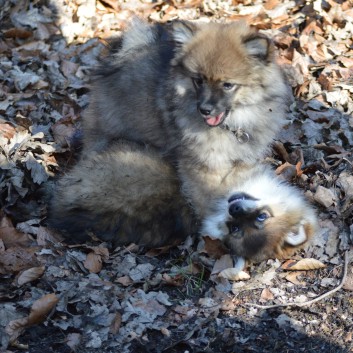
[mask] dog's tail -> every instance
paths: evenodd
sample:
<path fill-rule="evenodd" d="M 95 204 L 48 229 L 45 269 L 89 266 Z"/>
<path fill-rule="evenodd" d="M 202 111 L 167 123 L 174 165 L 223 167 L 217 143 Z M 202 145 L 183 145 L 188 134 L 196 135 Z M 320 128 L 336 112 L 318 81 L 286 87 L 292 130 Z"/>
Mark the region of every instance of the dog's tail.
<path fill-rule="evenodd" d="M 139 47 L 146 46 L 153 44 L 156 40 L 156 34 L 154 26 L 149 24 L 146 21 L 136 16 L 132 18 L 132 19 L 127 29 L 123 35 L 122 40 L 122 45 L 121 49 L 123 52 L 127 52 L 138 49 Z"/>

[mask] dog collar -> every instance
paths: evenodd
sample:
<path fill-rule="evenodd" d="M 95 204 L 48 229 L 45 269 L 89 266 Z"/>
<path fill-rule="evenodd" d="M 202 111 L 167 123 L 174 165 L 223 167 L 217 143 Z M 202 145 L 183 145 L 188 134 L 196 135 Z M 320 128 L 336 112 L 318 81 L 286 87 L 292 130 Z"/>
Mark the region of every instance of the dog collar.
<path fill-rule="evenodd" d="M 225 125 L 224 124 L 225 129 L 229 131 L 235 136 L 237 140 L 240 144 L 244 144 L 250 141 L 250 136 L 244 129 L 240 128 L 240 127 L 235 130 L 230 129 L 229 126 Z"/>
<path fill-rule="evenodd" d="M 235 136 L 237 139 L 239 143 L 243 144 L 249 142 L 250 138 L 250 136 L 246 131 L 239 127 L 236 131 L 231 131 Z"/>

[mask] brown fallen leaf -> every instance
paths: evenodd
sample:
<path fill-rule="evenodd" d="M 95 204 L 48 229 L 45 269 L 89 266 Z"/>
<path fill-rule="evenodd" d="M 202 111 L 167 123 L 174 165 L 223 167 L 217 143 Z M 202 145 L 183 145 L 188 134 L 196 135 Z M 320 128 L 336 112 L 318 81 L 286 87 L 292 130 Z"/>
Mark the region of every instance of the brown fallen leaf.
<path fill-rule="evenodd" d="M 344 341 L 348 343 L 349 341 L 350 343 L 353 339 L 353 334 L 352 332 L 348 332 L 345 337 L 344 340 Z"/>
<path fill-rule="evenodd" d="M 198 301 L 198 303 L 201 307 L 206 308 L 211 308 L 216 309 L 220 306 L 218 302 L 212 298 L 208 297 L 204 298 L 200 298 Z"/>
<path fill-rule="evenodd" d="M 336 204 L 337 202 L 337 197 L 334 192 L 330 189 L 324 187 L 320 185 L 319 185 L 314 195 L 314 200 L 320 204 L 326 207 L 329 207 Z"/>
<path fill-rule="evenodd" d="M 50 294 L 45 295 L 33 303 L 28 319 L 28 325 L 34 325 L 42 322 L 46 320 L 47 315 L 51 312 L 56 305 L 59 300 L 59 299 L 54 293 L 50 293 Z"/>
<path fill-rule="evenodd" d="M 184 285 L 185 281 L 185 276 L 178 274 L 174 276 L 171 276 L 165 273 L 165 274 L 162 275 L 162 278 L 165 283 L 172 286 L 180 287 Z"/>
<path fill-rule="evenodd" d="M 27 269 L 31 267 L 36 267 L 40 265 L 35 254 L 39 247 L 21 248 L 23 247 L 12 247 L 1 253 L 0 260 L 0 273 L 9 274 L 16 273 L 22 270 Z"/>
<path fill-rule="evenodd" d="M 299 178 L 303 173 L 302 168 L 301 170 L 302 164 L 302 163 L 300 160 L 296 165 L 296 173 Z"/>
<path fill-rule="evenodd" d="M 117 278 L 116 282 L 117 282 L 123 285 L 124 286 L 128 286 L 134 283 L 132 279 L 128 276 L 124 276 Z"/>
<path fill-rule="evenodd" d="M 247 280 L 250 279 L 250 275 L 247 273 L 243 271 L 239 271 L 237 268 L 231 267 L 233 268 L 228 268 L 221 271 L 218 275 L 220 277 L 228 279 L 228 280 L 237 281 Z"/>
<path fill-rule="evenodd" d="M 30 31 L 20 28 L 10 28 L 4 33 L 4 37 L 7 38 L 13 38 L 26 39 L 32 36 L 33 33 Z"/>
<path fill-rule="evenodd" d="M 280 175 L 286 179 L 286 180 L 290 180 L 297 176 L 297 167 L 287 162 L 285 162 L 285 163 L 279 166 L 276 170 L 276 175 Z"/>
<path fill-rule="evenodd" d="M 179 244 L 180 242 L 179 240 L 171 245 L 169 245 L 161 247 L 149 249 L 145 254 L 145 256 L 150 257 L 156 257 L 162 254 L 165 254 L 169 252 L 171 248 L 172 248 Z"/>
<path fill-rule="evenodd" d="M 62 242 L 64 239 L 62 235 L 58 232 L 53 230 L 46 227 L 40 226 L 38 229 L 36 236 L 37 244 L 41 246 L 46 246 L 50 244 L 56 244 Z"/>
<path fill-rule="evenodd" d="M 291 272 L 287 275 L 286 275 L 285 279 L 292 283 L 296 285 L 305 285 L 306 283 L 306 282 L 298 280 L 297 276 L 298 277 L 303 272 L 298 271 L 294 271 L 292 272 Z"/>
<path fill-rule="evenodd" d="M 267 10 L 271 10 L 277 7 L 280 2 L 277 0 L 269 0 L 264 3 L 264 8 Z"/>
<path fill-rule="evenodd" d="M 234 267 L 233 266 L 233 260 L 231 256 L 232 255 L 227 254 L 225 255 L 224 255 L 216 261 L 213 267 L 211 275 L 219 274 L 222 271 L 226 269 Z"/>
<path fill-rule="evenodd" d="M 312 270 L 317 269 L 324 268 L 327 266 L 320 261 L 312 258 L 308 258 L 297 261 L 293 260 L 289 260 L 287 261 L 282 265 L 282 269 L 287 270 L 293 271 L 304 270 Z"/>
<path fill-rule="evenodd" d="M 206 253 L 212 258 L 218 259 L 229 252 L 225 247 L 223 243 L 218 239 L 212 239 L 211 237 L 207 236 L 203 236 L 204 244 L 204 248 L 199 252 L 203 252 Z"/>
<path fill-rule="evenodd" d="M 237 300 L 233 297 L 234 298 L 224 298 L 221 303 L 220 310 L 225 311 L 233 311 L 239 306 L 240 302 L 241 301 Z"/>
<path fill-rule="evenodd" d="M 103 265 L 102 264 L 102 257 L 94 252 L 92 252 L 87 255 L 86 259 L 83 264 L 85 268 L 89 270 L 92 273 L 97 273 L 101 271 Z"/>
<path fill-rule="evenodd" d="M 293 265 L 297 262 L 296 260 L 292 260 L 290 259 L 286 261 L 282 264 L 281 268 L 285 270 L 290 269 L 288 268 Z"/>
<path fill-rule="evenodd" d="M 289 163 L 290 158 L 288 153 L 285 147 L 282 142 L 276 141 L 273 146 L 274 151 L 278 154 L 280 158 L 284 160 L 284 161 Z"/>
<path fill-rule="evenodd" d="M 274 299 L 274 295 L 273 294 L 268 288 L 264 288 L 261 293 L 259 302 L 266 302 Z"/>
<path fill-rule="evenodd" d="M 115 315 L 114 319 L 110 326 L 109 331 L 109 332 L 113 334 L 117 334 L 120 329 L 122 321 L 122 317 L 120 313 L 118 311 Z"/>
<path fill-rule="evenodd" d="M 103 247 L 99 246 L 95 246 L 97 247 L 90 247 L 88 248 L 92 249 L 95 254 L 101 256 L 103 261 L 107 261 L 109 258 L 109 252 L 108 248 Z"/>
<path fill-rule="evenodd" d="M 33 303 L 30 313 L 28 317 L 18 319 L 10 321 L 6 327 L 5 330 L 9 337 L 10 343 L 13 343 L 22 333 L 27 327 L 43 322 L 51 311 L 55 306 L 59 300 L 53 292 L 42 297 Z"/>
<path fill-rule="evenodd" d="M 353 66 L 353 58 L 345 57 L 346 56 L 341 56 L 336 59 L 343 64 L 346 68 L 352 68 Z"/>
<path fill-rule="evenodd" d="M 0 136 L 1 136 L 9 140 L 12 139 L 16 132 L 15 128 L 11 125 L 7 123 L 0 123 Z"/>
<path fill-rule="evenodd" d="M 41 267 L 33 267 L 29 269 L 22 271 L 15 280 L 16 284 L 19 286 L 23 285 L 24 284 L 35 280 L 42 276 L 45 270 L 45 267 L 43 266 L 39 266 Z"/>
<path fill-rule="evenodd" d="M 16 229 L 9 218 L 1 212 L 0 215 L 1 220 L 0 223 L 0 238 L 3 242 L 6 248 L 9 248 L 13 246 L 20 246 L 27 247 L 32 241 L 29 235 L 21 232 Z"/>
<path fill-rule="evenodd" d="M 192 306 L 185 305 L 181 306 L 182 305 L 176 305 L 173 309 L 174 312 L 178 314 L 184 319 L 189 319 L 195 316 L 197 312 L 196 308 Z"/>
<path fill-rule="evenodd" d="M 5 330 L 9 337 L 9 342 L 12 343 L 16 341 L 17 339 L 28 325 L 28 316 L 24 318 L 18 319 L 10 321 L 6 327 Z"/>

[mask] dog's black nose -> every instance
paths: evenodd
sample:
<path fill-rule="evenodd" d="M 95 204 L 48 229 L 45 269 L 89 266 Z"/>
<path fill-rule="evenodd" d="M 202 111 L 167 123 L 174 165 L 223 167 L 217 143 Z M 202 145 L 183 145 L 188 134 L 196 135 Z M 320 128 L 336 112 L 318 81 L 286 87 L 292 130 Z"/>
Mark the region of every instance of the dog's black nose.
<path fill-rule="evenodd" d="M 241 201 L 237 202 L 236 202 L 230 205 L 229 210 L 229 214 L 234 217 L 237 216 L 242 215 L 240 214 L 245 214 L 246 212 L 244 205 Z"/>
<path fill-rule="evenodd" d="M 208 108 L 206 108 L 200 107 L 199 110 L 200 113 L 205 116 L 209 116 L 211 113 L 212 109 Z"/>
<path fill-rule="evenodd" d="M 245 215 L 249 215 L 256 211 L 257 207 L 257 202 L 253 200 L 241 199 L 237 199 L 231 202 L 230 202 L 228 210 L 229 214 L 234 218 Z"/>

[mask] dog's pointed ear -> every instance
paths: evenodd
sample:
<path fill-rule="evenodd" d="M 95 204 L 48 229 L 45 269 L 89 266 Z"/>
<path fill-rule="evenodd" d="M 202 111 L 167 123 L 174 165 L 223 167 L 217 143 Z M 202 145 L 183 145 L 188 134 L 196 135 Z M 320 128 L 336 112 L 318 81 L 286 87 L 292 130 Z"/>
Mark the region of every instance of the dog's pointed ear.
<path fill-rule="evenodd" d="M 269 57 L 273 50 L 271 40 L 267 37 L 261 34 L 257 34 L 252 36 L 244 39 L 244 44 L 247 52 L 249 56 L 255 57 L 261 59 L 261 60 L 265 60 Z"/>
<path fill-rule="evenodd" d="M 193 38 L 194 35 L 197 30 L 197 26 L 194 24 L 190 22 L 184 21 L 174 21 L 170 24 L 171 26 L 171 33 L 173 38 L 176 45 L 182 46 Z"/>
<path fill-rule="evenodd" d="M 300 245 L 307 241 L 309 237 L 307 233 L 306 232 L 305 225 L 303 224 L 301 224 L 296 232 L 288 232 L 285 238 L 285 242 L 291 246 L 295 247 Z"/>

